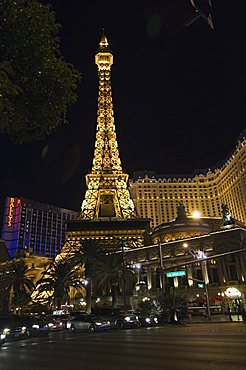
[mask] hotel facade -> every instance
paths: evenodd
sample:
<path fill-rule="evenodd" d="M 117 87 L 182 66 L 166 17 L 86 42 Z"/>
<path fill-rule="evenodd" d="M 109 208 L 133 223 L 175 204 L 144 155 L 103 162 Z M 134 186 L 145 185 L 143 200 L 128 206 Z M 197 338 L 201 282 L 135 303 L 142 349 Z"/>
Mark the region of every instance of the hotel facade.
<path fill-rule="evenodd" d="M 72 210 L 61 208 L 27 199 L 12 197 L 7 197 L 5 203 L 2 232 L 1 239 L 4 240 L 9 254 L 11 258 L 18 254 L 25 253 L 26 251 L 30 251 L 34 254 L 51 258 L 54 258 L 61 248 L 65 240 L 65 235 L 66 221 L 74 219 L 78 216 L 78 212 Z"/>
<path fill-rule="evenodd" d="M 196 171 L 191 175 L 159 175 L 152 171 L 143 171 L 135 172 L 133 178 L 130 182 L 129 187 L 133 199 L 139 216 L 151 219 L 151 226 L 155 227 L 161 224 L 175 219 L 177 212 L 177 206 L 181 203 L 185 206 L 188 215 L 192 215 L 194 211 L 199 211 L 202 217 L 221 217 L 221 207 L 223 203 L 227 205 L 235 219 L 246 224 L 246 139 L 246 130 L 244 130 L 238 139 L 236 147 L 232 154 L 222 163 L 215 168 L 202 171 Z"/>

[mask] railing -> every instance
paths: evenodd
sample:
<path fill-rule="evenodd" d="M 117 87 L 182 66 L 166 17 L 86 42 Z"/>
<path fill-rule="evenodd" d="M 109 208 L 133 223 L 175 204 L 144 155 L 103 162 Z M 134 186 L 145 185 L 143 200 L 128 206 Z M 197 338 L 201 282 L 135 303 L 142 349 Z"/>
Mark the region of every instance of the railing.
<path fill-rule="evenodd" d="M 206 306 L 188 306 L 188 310 L 189 314 L 196 316 L 202 315 L 206 314 Z M 218 306 L 210 306 L 210 311 L 212 315 L 221 314 L 223 313 L 222 306 L 216 305 Z"/>

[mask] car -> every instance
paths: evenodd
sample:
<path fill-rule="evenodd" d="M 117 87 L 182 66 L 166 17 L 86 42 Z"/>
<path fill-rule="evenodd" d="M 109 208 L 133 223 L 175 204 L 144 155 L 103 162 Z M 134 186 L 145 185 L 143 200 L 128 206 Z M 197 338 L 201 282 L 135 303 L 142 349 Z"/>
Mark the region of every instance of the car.
<path fill-rule="evenodd" d="M 26 328 L 26 337 L 35 336 L 40 336 L 48 334 L 50 332 L 50 328 L 46 319 L 41 318 L 34 316 L 20 316 L 20 318 L 19 319 L 22 324 L 22 326 Z"/>
<path fill-rule="evenodd" d="M 72 331 L 81 330 L 85 330 L 91 333 L 93 333 L 97 331 L 101 331 L 105 330 L 110 329 L 110 321 L 106 320 L 103 319 L 97 316 L 86 314 L 88 315 L 78 315 L 74 317 L 69 319 L 67 323 L 67 328 L 71 330 Z"/>
<path fill-rule="evenodd" d="M 25 325 L 23 324 L 18 315 L 8 315 L 4 316 L 0 316 L 0 330 L 2 333 L 2 335 L 5 335 L 5 338 L 8 342 L 8 340 L 24 338 L 27 336 L 27 329 Z"/>
<path fill-rule="evenodd" d="M 138 318 L 141 325 L 141 327 L 148 327 L 155 326 L 159 324 L 159 320 L 157 316 L 150 315 L 146 315 L 140 314 L 137 313 Z"/>
<path fill-rule="evenodd" d="M 3 344 L 5 343 L 6 336 L 3 331 L 4 330 L 0 330 L 0 348 L 2 345 Z"/>
<path fill-rule="evenodd" d="M 48 325 L 51 331 L 53 331 L 62 330 L 66 328 L 66 324 L 65 323 L 62 319 L 61 317 L 57 316 L 48 316 L 46 320 L 47 320 Z"/>
<path fill-rule="evenodd" d="M 123 329 L 126 328 L 136 328 L 141 326 L 139 321 L 138 316 L 133 313 L 129 312 L 125 312 L 118 308 L 114 308 L 104 307 L 102 308 L 94 308 L 92 309 L 92 313 L 103 318 L 105 320 L 109 320 L 111 328 Z"/>
<path fill-rule="evenodd" d="M 71 311 L 69 314 L 70 319 L 72 317 L 80 316 L 81 315 L 85 315 L 90 314 L 86 311 Z"/>
<path fill-rule="evenodd" d="M 67 327 L 67 322 L 70 317 L 70 315 L 68 314 L 64 314 L 58 315 L 54 314 L 47 316 L 47 318 L 48 322 L 52 322 L 50 321 L 55 320 L 56 324 L 55 325 L 56 327 L 59 326 L 63 329 L 66 329 Z M 54 329 L 57 330 L 57 329 L 58 328 Z"/>

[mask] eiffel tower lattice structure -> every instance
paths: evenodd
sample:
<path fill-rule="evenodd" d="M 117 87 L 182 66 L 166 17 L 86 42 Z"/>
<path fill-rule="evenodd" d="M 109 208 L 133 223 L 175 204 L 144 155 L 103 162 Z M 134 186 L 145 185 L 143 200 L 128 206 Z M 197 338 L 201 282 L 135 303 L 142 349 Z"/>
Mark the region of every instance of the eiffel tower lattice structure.
<path fill-rule="evenodd" d="M 80 219 L 87 219 L 91 220 L 102 217 L 113 217 L 126 219 L 136 217 L 136 211 L 127 186 L 128 179 L 128 175 L 123 172 L 119 152 L 114 121 L 114 115 L 112 98 L 111 79 L 111 67 L 113 63 L 113 55 L 110 49 L 106 36 L 103 35 L 99 44 L 99 49 L 95 57 L 95 62 L 98 67 L 99 86 L 97 120 L 96 138 L 93 163 L 91 173 L 86 175 L 86 191 L 85 198 L 82 203 Z"/>
<path fill-rule="evenodd" d="M 97 123 L 95 147 L 92 169 L 90 173 L 86 175 L 86 191 L 79 216 L 77 220 L 71 220 L 67 223 L 66 238 L 66 242 L 56 260 L 60 260 L 67 259 L 86 240 L 93 240 L 104 246 L 117 250 L 122 240 L 126 241 L 128 248 L 136 248 L 143 247 L 148 239 L 150 227 L 150 220 L 137 217 L 134 204 L 127 185 L 128 179 L 128 175 L 124 173 L 121 165 L 114 121 L 114 116 L 112 99 L 111 78 L 111 67 L 113 63 L 113 55 L 110 49 L 106 36 L 102 35 L 98 50 L 95 56 L 95 61 L 98 67 L 99 87 L 98 100 Z"/>

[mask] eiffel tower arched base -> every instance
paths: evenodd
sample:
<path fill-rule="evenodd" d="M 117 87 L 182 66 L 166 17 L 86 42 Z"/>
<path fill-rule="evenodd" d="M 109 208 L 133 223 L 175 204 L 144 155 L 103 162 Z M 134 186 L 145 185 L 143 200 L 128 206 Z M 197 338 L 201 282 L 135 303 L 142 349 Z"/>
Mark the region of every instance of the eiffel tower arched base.
<path fill-rule="evenodd" d="M 115 250 L 119 249 L 119 244 L 122 239 L 124 241 L 129 249 L 141 248 L 149 244 L 150 220 L 141 218 L 128 219 L 106 218 L 99 218 L 92 220 L 83 220 L 79 219 L 70 221 L 67 223 L 66 238 L 67 244 L 66 242 L 61 252 L 62 257 L 64 258 L 68 255 L 75 252 L 70 250 L 69 246 L 71 245 L 75 246 L 84 240 L 97 240 L 99 244 L 103 247 L 111 248 Z"/>

